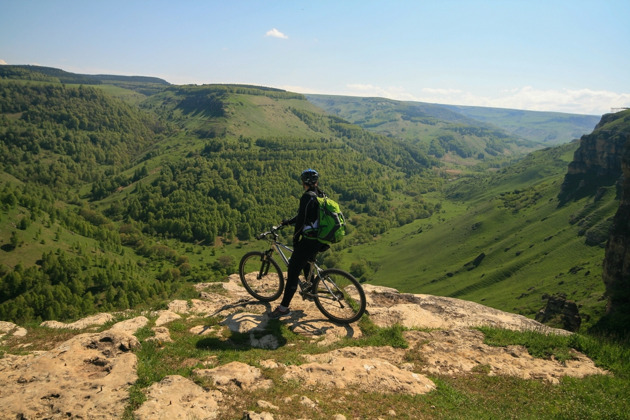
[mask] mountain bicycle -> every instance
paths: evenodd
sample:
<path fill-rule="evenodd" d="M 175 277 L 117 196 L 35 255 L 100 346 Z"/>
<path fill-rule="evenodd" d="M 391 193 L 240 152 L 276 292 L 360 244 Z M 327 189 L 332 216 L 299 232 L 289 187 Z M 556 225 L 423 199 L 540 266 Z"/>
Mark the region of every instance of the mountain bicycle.
<path fill-rule="evenodd" d="M 337 323 L 349 324 L 360 319 L 366 308 L 366 298 L 362 286 L 350 273 L 336 268 L 323 269 L 318 266 L 315 261 L 310 261 L 305 270 L 305 277 L 300 276 L 298 292 L 304 300 L 312 300 L 324 316 Z M 285 285 L 285 281 L 283 271 L 273 257 L 275 251 L 287 267 L 290 261 L 284 252 L 293 252 L 293 249 L 280 242 L 278 232 L 284 227 L 278 226 L 257 236 L 258 240 L 267 239 L 270 243 L 270 248 L 265 251 L 254 251 L 246 253 L 242 258 L 239 264 L 239 273 L 241 281 L 246 290 L 256 299 L 263 302 L 272 302 L 281 296 Z"/>

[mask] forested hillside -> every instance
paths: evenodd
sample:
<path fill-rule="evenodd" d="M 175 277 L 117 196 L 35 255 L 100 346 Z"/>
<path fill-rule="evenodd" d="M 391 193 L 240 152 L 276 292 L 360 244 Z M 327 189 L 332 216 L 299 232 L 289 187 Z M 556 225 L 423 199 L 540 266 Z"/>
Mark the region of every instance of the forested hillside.
<path fill-rule="evenodd" d="M 157 133 L 163 129 L 155 117 L 142 113 L 123 103 L 113 100 L 98 90 L 82 86 L 71 88 L 59 85 L 0 83 L 0 110 L 2 142 L 0 146 L 2 163 L 4 170 L 24 182 L 32 182 L 65 190 L 89 182 L 99 182 L 105 174 L 106 168 L 108 177 L 126 167 L 141 154 L 146 152 L 157 140 Z"/>
<path fill-rule="evenodd" d="M 422 194 L 438 187 L 441 182 L 431 169 L 434 162 L 414 146 L 372 134 L 319 110 L 298 94 L 248 86 L 167 87 L 135 108 L 108 94 L 107 87 L 21 80 L 0 80 L 0 135 L 2 151 L 2 219 L 0 318 L 16 320 L 71 318 L 101 309 L 133 307 L 185 289 L 184 280 L 219 278 L 234 269 L 233 255 L 215 255 L 217 245 L 249 240 L 252 235 L 293 214 L 301 190 L 297 177 L 305 167 L 316 167 L 322 174 L 322 188 L 343 203 L 348 218 L 352 220 L 351 233 L 343 246 L 360 243 L 375 234 L 432 214 L 437 203 L 423 200 Z M 189 259 L 194 251 L 200 260 L 207 260 L 194 266 Z"/>
<path fill-rule="evenodd" d="M 106 195 L 106 191 L 125 186 L 134 181 L 134 177 L 121 173 L 157 143 L 164 130 L 156 118 L 110 98 L 97 89 L 81 86 L 70 87 L 57 84 L 26 83 L 2 81 L 0 85 L 0 156 L 2 168 L 0 175 L 0 201 L 2 205 L 0 216 L 1 249 L 0 254 L 0 318 L 26 321 L 30 319 L 70 318 L 103 309 L 124 309 L 171 295 L 171 282 L 155 282 L 155 275 L 138 267 L 136 259 L 125 257 L 125 232 L 92 206 L 91 202 Z"/>
<path fill-rule="evenodd" d="M 431 171 L 431 160 L 420 151 L 399 141 L 387 139 L 367 132 L 334 117 L 330 117 L 311 105 L 300 95 L 269 89 L 241 86 L 205 86 L 201 87 L 173 87 L 151 97 L 141 106 L 175 123 L 181 130 L 165 144 L 169 157 L 161 156 L 162 168 L 136 187 L 122 213 L 142 222 L 153 232 L 188 241 L 212 243 L 216 236 L 250 239 L 252 232 L 260 231 L 287 216 L 287 211 L 300 193 L 297 176 L 305 167 L 316 167 L 322 174 L 322 185 L 330 195 L 344 202 L 349 215 L 364 215 L 362 222 L 356 224 L 357 231 L 354 240 L 432 213 L 433 206 L 421 199 L 405 199 L 435 188 L 439 182 Z M 392 195 L 405 202 L 392 209 L 390 202 Z M 173 159 L 178 153 L 183 159 Z"/>
<path fill-rule="evenodd" d="M 139 92 L 143 94 L 149 95 L 157 92 L 170 84 L 164 80 L 155 77 L 135 76 L 103 75 L 90 75 L 70 73 L 60 69 L 48 67 L 27 65 L 2 65 L 0 68 L 0 79 L 6 79 L 36 81 L 52 83 L 56 83 L 80 85 L 103 85 L 114 86 Z"/>

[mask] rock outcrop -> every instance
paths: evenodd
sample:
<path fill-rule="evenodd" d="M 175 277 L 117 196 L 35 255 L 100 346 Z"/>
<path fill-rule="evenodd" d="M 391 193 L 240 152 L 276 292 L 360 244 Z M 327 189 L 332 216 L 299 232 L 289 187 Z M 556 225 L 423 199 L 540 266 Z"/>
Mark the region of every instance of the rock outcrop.
<path fill-rule="evenodd" d="M 589 195 L 594 195 L 599 187 L 610 186 L 621 181 L 622 173 L 622 156 L 624 147 L 630 136 L 628 129 L 629 124 L 626 120 L 630 114 L 630 110 L 613 114 L 605 114 L 599 123 L 591 134 L 582 136 L 579 147 L 575 152 L 573 160 L 569 165 L 559 196 L 561 202 L 579 198 Z"/>
<path fill-rule="evenodd" d="M 0 321 L 0 340 L 4 336 L 8 334 L 9 335 L 21 337 L 25 336 L 27 333 L 26 329 L 20 327 L 16 324 L 4 321 Z"/>
<path fill-rule="evenodd" d="M 579 310 L 577 304 L 573 301 L 567 299 L 566 294 L 559 293 L 552 296 L 544 294 L 543 299 L 547 299 L 546 306 L 537 313 L 535 319 L 540 322 L 548 325 L 552 325 L 566 330 L 575 332 L 579 330 L 581 323 L 581 318 L 579 314 Z"/>
<path fill-rule="evenodd" d="M 395 289 L 365 285 L 370 317 L 375 324 L 384 327 L 399 324 L 411 328 L 403 332 L 408 348 L 333 346 L 333 350 L 295 356 L 301 363 L 289 363 L 274 359 L 276 352 L 263 353 L 270 357 L 250 364 L 237 361 L 220 362 L 216 356 L 184 362 L 194 368 L 189 377 L 174 374 L 168 375 L 141 390 L 146 400 L 132 410 L 137 419 L 217 419 L 244 406 L 243 399 L 248 395 L 266 395 L 273 399 L 273 386 L 290 386 L 293 394 L 280 400 L 258 400 L 255 408 L 248 402 L 245 417 L 273 419 L 280 405 L 296 403 L 304 410 L 317 412 L 319 403 L 312 395 L 313 391 L 328 390 L 339 397 L 340 408 L 344 406 L 343 397 L 358 392 L 417 395 L 431 392 L 437 387 L 426 375 L 460 375 L 483 372 L 489 375 L 507 375 L 556 383 L 561 377 L 606 374 L 583 355 L 575 352 L 573 360 L 563 362 L 534 358 L 521 346 L 493 347 L 483 344 L 483 334 L 472 327 L 485 325 L 520 330 L 534 330 L 550 334 L 571 334 L 566 331 L 548 327 L 530 319 L 457 299 L 399 293 Z M 81 332 L 49 350 L 33 351 L 27 354 L 5 354 L 0 360 L 0 417 L 28 419 L 49 418 L 109 419 L 121 417 L 130 410 L 130 390 L 137 380 L 138 359 L 134 351 L 143 345 L 134 334 L 151 325 L 156 336 L 143 339 L 145 343 L 159 336 L 151 346 L 177 345 L 169 343 L 171 333 L 187 334 L 188 338 L 218 342 L 226 329 L 250 341 L 250 348 L 276 349 L 284 345 L 281 336 L 272 334 L 268 328 L 270 305 L 250 299 L 235 275 L 215 293 L 205 291 L 209 285 L 199 285 L 200 299 L 172 302 L 167 310 L 124 319 L 124 313 L 115 317 L 123 320 L 100 332 Z M 333 324 L 322 317 L 312 302 L 302 301 L 297 297 L 292 308 L 292 315 L 281 321 L 288 329 L 323 348 L 329 344 L 362 336 L 358 325 L 341 326 Z M 105 329 L 110 317 L 89 317 L 74 324 L 45 323 L 46 328 L 64 328 L 64 334 L 72 334 L 71 326 L 81 325 L 91 331 Z M 15 335 L 18 326 L 2 324 L 3 340 L 21 340 L 17 348 L 26 349 L 28 336 Z M 214 319 L 210 325 L 198 325 L 199 317 Z M 193 327 L 182 331 L 187 319 L 192 320 Z"/>
<path fill-rule="evenodd" d="M 79 334 L 50 351 L 33 353 L 25 356 L 7 355 L 0 359 L 0 403 L 3 418 L 39 419 L 44 418 L 64 418 L 109 419 L 121 417 L 128 403 L 130 386 L 137 380 L 136 368 L 137 360 L 132 350 L 140 345 L 138 338 L 123 330 L 115 331 L 109 330 L 101 333 Z"/>
<path fill-rule="evenodd" d="M 171 420 L 202 419 L 217 419 L 219 410 L 219 403 L 222 397 L 220 392 L 205 390 L 189 379 L 176 375 L 166 377 L 159 382 L 153 384 L 146 390 L 147 400 L 139 409 L 134 412 L 135 417 L 139 420 L 167 419 Z"/>
<path fill-rule="evenodd" d="M 603 268 L 603 279 L 606 286 L 606 293 L 608 297 L 608 305 L 607 310 L 609 314 L 615 317 L 620 316 L 630 321 L 630 129 L 626 130 L 625 136 L 626 140 L 622 159 L 623 179 L 622 195 L 620 205 L 614 219 L 610 237 L 606 249 L 606 253 Z M 630 127 L 630 110 L 619 114 L 623 115 L 626 122 L 626 127 Z"/>

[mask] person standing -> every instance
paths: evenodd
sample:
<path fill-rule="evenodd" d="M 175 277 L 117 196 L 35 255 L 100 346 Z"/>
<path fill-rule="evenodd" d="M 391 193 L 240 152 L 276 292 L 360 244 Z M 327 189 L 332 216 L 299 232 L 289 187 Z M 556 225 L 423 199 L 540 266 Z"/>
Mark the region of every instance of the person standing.
<path fill-rule="evenodd" d="M 301 197 L 297 215 L 291 218 L 282 221 L 281 225 L 295 225 L 293 240 L 294 251 L 289 261 L 286 284 L 282 301 L 269 315 L 273 320 L 290 314 L 289 306 L 298 286 L 299 275 L 307 266 L 308 262 L 314 260 L 318 252 L 325 250 L 329 247 L 317 240 L 316 235 L 319 207 L 318 197 L 325 197 L 324 193 L 319 187 L 319 173 L 312 169 L 306 169 L 300 174 L 304 192 Z"/>

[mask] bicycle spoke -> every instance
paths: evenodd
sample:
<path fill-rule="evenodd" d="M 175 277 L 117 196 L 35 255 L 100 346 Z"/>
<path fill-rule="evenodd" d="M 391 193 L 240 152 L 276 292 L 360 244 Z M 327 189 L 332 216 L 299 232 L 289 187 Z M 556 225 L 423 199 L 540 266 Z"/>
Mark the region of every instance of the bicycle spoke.
<path fill-rule="evenodd" d="M 342 323 L 349 323 L 358 320 L 362 315 L 365 310 L 365 295 L 359 283 L 350 274 L 341 270 L 332 269 L 323 271 L 322 276 L 319 282 L 315 296 L 315 302 L 322 313 L 332 320 Z"/>
<path fill-rule="evenodd" d="M 261 252 L 250 252 L 243 257 L 239 265 L 239 275 L 244 286 L 252 296 L 261 301 L 271 301 L 276 299 L 281 295 L 284 285 L 284 281 L 282 273 L 277 263 L 272 259 Z"/>

